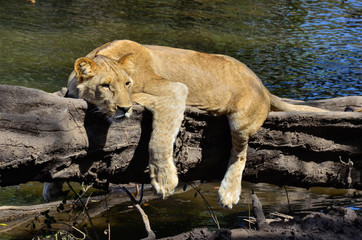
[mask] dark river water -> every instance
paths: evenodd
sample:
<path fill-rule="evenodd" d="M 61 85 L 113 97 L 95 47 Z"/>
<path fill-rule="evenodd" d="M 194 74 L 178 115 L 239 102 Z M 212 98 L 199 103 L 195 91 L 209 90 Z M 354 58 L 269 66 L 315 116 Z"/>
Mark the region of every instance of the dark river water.
<path fill-rule="evenodd" d="M 1 49 L 0 66 L 0 84 L 10 84 L 42 89 L 49 92 L 56 91 L 65 86 L 75 59 L 84 55 L 103 43 L 117 39 L 129 39 L 145 44 L 154 44 L 193 49 L 205 52 L 229 55 L 247 64 L 261 79 L 271 92 L 280 96 L 305 100 L 362 94 L 361 64 L 362 42 L 362 2 L 357 0 L 311 0 L 307 1 L 293 0 L 188 0 L 170 1 L 72 0 L 37 0 L 35 4 L 28 3 L 24 0 L 10 1 L 0 0 L 0 45 Z M 165 201 L 153 201 L 145 210 L 149 215 L 152 226 L 158 236 L 173 235 L 192 228 L 204 226 L 215 227 L 200 198 L 194 198 L 191 192 L 169 198 Z M 221 209 L 216 202 L 216 184 L 207 184 L 202 187 L 215 210 L 222 227 L 237 227 L 244 224 L 242 219 L 248 215 L 251 187 L 258 191 L 267 212 L 286 210 L 285 190 L 272 185 L 243 183 L 243 196 L 240 204 L 230 211 Z M 291 203 L 294 211 L 312 210 L 319 211 L 331 202 L 348 207 L 361 207 L 361 199 L 353 198 L 355 190 L 343 190 L 316 188 L 308 190 L 290 187 Z M 144 229 L 137 212 L 120 213 L 127 205 L 111 208 L 113 231 L 123 234 L 123 239 L 138 239 L 144 236 Z M 28 184 L 0 189 L 0 205 L 32 204 L 41 202 L 41 184 L 31 183 Z M 105 220 L 99 216 L 98 222 L 101 230 Z M 6 238 L 13 239 L 7 233 Z"/>
<path fill-rule="evenodd" d="M 349 95 L 362 95 L 361 68 L 362 39 L 361 30 L 362 2 L 357 0 L 312 0 L 308 1 L 264 0 L 234 0 L 224 1 L 220 0 L 208 1 L 199 0 L 143 1 L 89 0 L 71 1 L 39 0 L 34 5 L 21 1 L 10 1 L 0 0 L 0 44 L 2 51 L 0 62 L 0 84 L 12 84 L 38 88 L 48 91 L 55 91 L 66 85 L 67 76 L 71 70 L 75 59 L 86 54 L 99 45 L 117 39 L 129 39 L 146 44 L 154 44 L 193 49 L 206 52 L 230 55 L 247 64 L 262 80 L 272 92 L 281 96 L 302 99 L 318 99 Z"/>

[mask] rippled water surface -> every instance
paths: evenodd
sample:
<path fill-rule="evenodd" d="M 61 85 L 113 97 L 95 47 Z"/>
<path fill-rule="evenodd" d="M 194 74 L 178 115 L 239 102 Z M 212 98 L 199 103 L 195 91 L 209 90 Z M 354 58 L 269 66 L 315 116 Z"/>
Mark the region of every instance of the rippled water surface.
<path fill-rule="evenodd" d="M 357 0 L 339 1 L 316 0 L 304 1 L 263 0 L 259 1 L 244 0 L 224 1 L 220 0 L 208 1 L 197 0 L 171 1 L 117 1 L 113 0 L 99 1 L 93 0 L 71 1 L 40 0 L 31 5 L 25 1 L 10 1 L 0 0 L 0 44 L 2 51 L 0 62 L 0 83 L 20 85 L 54 91 L 66 85 L 66 80 L 75 59 L 86 54 L 91 50 L 104 43 L 116 39 L 131 39 L 141 43 L 164 45 L 230 55 L 245 63 L 256 72 L 272 92 L 281 96 L 302 99 L 326 98 L 349 95 L 362 95 L 361 73 L 361 26 L 362 2 Z"/>

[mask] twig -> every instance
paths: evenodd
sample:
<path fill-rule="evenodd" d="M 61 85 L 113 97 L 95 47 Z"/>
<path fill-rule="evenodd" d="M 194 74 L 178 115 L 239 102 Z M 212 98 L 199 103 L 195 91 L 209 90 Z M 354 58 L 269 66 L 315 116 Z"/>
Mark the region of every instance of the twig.
<path fill-rule="evenodd" d="M 77 228 L 73 226 L 71 227 L 83 235 L 83 239 L 86 239 L 87 235 L 88 234 L 86 234 Z"/>
<path fill-rule="evenodd" d="M 43 225 L 36 233 L 34 237 L 31 239 L 34 240 L 36 238 L 40 239 L 39 238 L 38 236 L 40 232 L 40 231 L 46 227 L 46 225 Z"/>
<path fill-rule="evenodd" d="M 251 213 L 250 204 L 248 204 L 248 209 L 249 219 L 248 217 L 249 221 L 251 217 Z M 249 229 L 251 229 L 251 223 L 252 222 L 248 221 Z"/>
<path fill-rule="evenodd" d="M 107 235 L 108 233 L 108 239 L 111 240 L 111 233 L 110 224 L 108 221 L 108 230 Z"/>
<path fill-rule="evenodd" d="M 291 207 L 289 199 L 288 191 L 285 185 L 284 184 L 284 188 L 286 193 L 287 198 L 288 206 L 289 213 L 293 212 L 291 211 Z"/>
<path fill-rule="evenodd" d="M 87 207 L 89 202 L 92 195 L 92 194 L 91 192 L 87 199 L 85 205 Z"/>
<path fill-rule="evenodd" d="M 83 240 L 87 238 L 87 234 L 83 232 L 79 229 L 74 226 L 72 226 L 66 223 L 59 223 L 65 225 L 75 230 L 81 234 L 83 235 L 83 239 L 82 237 Z M 66 231 L 63 232 L 65 232 L 73 237 L 75 238 L 73 239 L 82 239 L 77 237 L 76 237 L 72 234 Z"/>
<path fill-rule="evenodd" d="M 143 240 L 152 240 L 156 239 L 156 235 L 155 234 L 152 230 L 150 224 L 148 216 L 145 213 L 141 207 L 140 204 L 142 202 L 144 185 L 142 183 L 141 189 L 141 193 L 140 200 L 137 201 L 133 196 L 128 190 L 128 189 L 124 187 L 120 188 L 127 194 L 130 199 L 141 215 L 145 226 L 146 232 L 147 230 L 148 235 L 147 237 L 142 239 Z"/>
<path fill-rule="evenodd" d="M 154 232 L 152 231 L 148 217 L 138 203 L 134 205 L 140 213 L 142 217 L 143 221 L 145 225 L 146 230 L 148 234 L 148 236 L 147 237 L 142 239 L 143 240 L 152 240 L 156 239 L 156 236 Z"/>
<path fill-rule="evenodd" d="M 62 222 L 59 222 L 61 223 L 57 223 L 60 224 L 65 225 L 70 228 L 75 230 L 84 236 L 83 237 L 82 239 L 86 239 L 87 238 L 87 234 L 83 232 L 79 229 L 74 226 L 71 226 L 70 224 Z M 69 234 L 71 233 L 67 232 L 65 233 Z M 81 239 L 79 238 L 74 238 L 77 239 Z M 73 236 L 72 233 L 71 235 Z"/>
<path fill-rule="evenodd" d="M 68 186 L 70 186 L 70 188 L 73 192 L 75 194 L 78 196 L 78 199 L 75 200 L 75 202 L 73 202 L 73 206 L 74 205 L 80 201 L 81 199 L 85 194 L 93 185 L 93 183 L 87 186 L 87 187 L 83 192 L 82 194 L 79 194 L 76 192 L 74 190 L 70 185 L 69 182 L 67 182 Z"/>
<path fill-rule="evenodd" d="M 285 220 L 283 221 L 288 221 L 293 219 L 295 217 L 288 215 L 277 212 L 272 212 L 274 213 L 270 213 L 270 215 L 275 216 L 279 218 L 281 218 Z"/>
<path fill-rule="evenodd" d="M 85 194 L 93 185 L 92 183 L 90 186 L 89 184 L 85 190 L 84 190 L 82 194 L 79 195 L 79 194 L 74 191 L 75 190 L 71 188 L 74 194 L 75 194 L 79 197 L 74 201 L 73 201 L 72 205 L 76 205 Z M 83 212 L 79 212 L 72 220 L 76 220 L 80 215 Z M 92 192 L 88 198 L 87 197 L 86 206 L 87 206 L 89 202 L 90 198 L 92 194 Z M 68 186 L 70 185 L 67 181 Z"/>
<path fill-rule="evenodd" d="M 86 205 L 85 205 L 80 197 L 83 196 L 83 195 L 85 192 L 81 195 L 78 194 L 69 183 L 68 181 L 66 182 L 69 187 L 73 193 L 75 193 L 78 197 L 77 201 L 75 202 L 80 202 L 89 221 L 91 225 L 92 229 L 92 230 L 94 234 L 98 240 L 100 239 L 96 231 L 95 230 L 92 220 L 88 212 Z M 88 186 L 86 190 L 90 189 L 88 188 Z"/>
<path fill-rule="evenodd" d="M 252 201 L 253 211 L 257 221 L 257 228 L 263 230 L 268 229 L 271 227 L 267 224 L 266 219 L 264 213 L 262 209 L 262 205 L 254 191 L 252 189 Z"/>
<path fill-rule="evenodd" d="M 105 201 L 106 205 L 106 209 L 107 225 L 107 230 L 108 240 L 111 240 L 111 233 L 110 222 L 109 213 L 108 202 L 108 198 L 110 194 L 108 194 L 107 196 L 106 194 Z"/>
<path fill-rule="evenodd" d="M 194 189 L 202 198 L 206 207 L 214 222 L 219 230 L 221 229 L 220 226 L 219 222 L 216 215 L 211 206 L 204 196 L 200 191 L 200 189 L 196 187 L 194 183 L 190 183 L 190 184 Z"/>

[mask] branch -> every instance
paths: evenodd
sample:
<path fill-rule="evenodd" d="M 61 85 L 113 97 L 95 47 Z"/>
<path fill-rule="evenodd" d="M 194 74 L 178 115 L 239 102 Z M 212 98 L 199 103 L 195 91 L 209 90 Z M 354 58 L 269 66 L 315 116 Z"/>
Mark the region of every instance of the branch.
<path fill-rule="evenodd" d="M 267 224 L 266 220 L 262 207 L 262 205 L 259 199 L 256 194 L 252 190 L 252 201 L 253 211 L 256 218 L 257 224 L 257 226 L 259 230 L 263 230 L 270 229 L 269 225 Z"/>
<path fill-rule="evenodd" d="M 143 210 L 140 205 L 141 201 L 142 203 L 143 193 L 144 188 L 142 184 L 141 195 L 140 200 L 137 201 L 129 191 L 124 187 L 121 188 L 128 196 L 141 215 L 143 221 L 148 235 L 147 237 L 142 239 L 143 240 L 152 240 L 156 239 L 156 235 L 155 234 L 152 230 L 150 224 L 149 219 L 147 215 Z"/>

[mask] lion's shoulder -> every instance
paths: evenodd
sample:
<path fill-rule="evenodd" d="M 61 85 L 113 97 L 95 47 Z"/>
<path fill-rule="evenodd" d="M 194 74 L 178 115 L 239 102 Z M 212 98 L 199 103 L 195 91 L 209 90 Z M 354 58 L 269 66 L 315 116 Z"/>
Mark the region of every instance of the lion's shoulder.
<path fill-rule="evenodd" d="M 136 54 L 140 52 L 144 51 L 144 47 L 140 44 L 136 42 L 129 40 L 116 40 L 112 42 L 111 42 L 102 48 L 97 51 L 96 55 L 102 55 L 113 59 L 117 59 L 130 53 Z"/>

